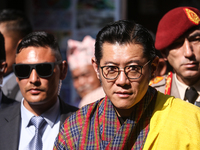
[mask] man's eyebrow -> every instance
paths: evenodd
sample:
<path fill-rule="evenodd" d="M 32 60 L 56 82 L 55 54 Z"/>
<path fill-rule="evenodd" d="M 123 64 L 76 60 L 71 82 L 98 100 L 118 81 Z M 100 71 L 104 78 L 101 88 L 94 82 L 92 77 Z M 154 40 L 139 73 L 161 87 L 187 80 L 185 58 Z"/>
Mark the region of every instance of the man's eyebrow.
<path fill-rule="evenodd" d="M 127 62 L 126 65 L 130 64 L 131 63 L 140 63 L 140 61 L 138 60 L 131 60 Z M 105 65 L 109 65 L 110 64 L 115 65 L 119 65 L 119 64 L 111 61 L 107 61 L 106 63 L 105 61 Z"/>
<path fill-rule="evenodd" d="M 194 37 L 200 36 L 200 31 L 198 32 L 197 32 L 188 36 L 189 40 L 191 38 L 196 38 Z"/>
<path fill-rule="evenodd" d="M 118 63 L 115 63 L 111 61 L 107 61 L 106 60 L 105 65 L 111 64 L 116 65 L 118 65 Z"/>
<path fill-rule="evenodd" d="M 138 60 L 131 60 L 125 64 L 127 65 L 131 63 L 138 63 L 136 64 L 142 63 Z"/>

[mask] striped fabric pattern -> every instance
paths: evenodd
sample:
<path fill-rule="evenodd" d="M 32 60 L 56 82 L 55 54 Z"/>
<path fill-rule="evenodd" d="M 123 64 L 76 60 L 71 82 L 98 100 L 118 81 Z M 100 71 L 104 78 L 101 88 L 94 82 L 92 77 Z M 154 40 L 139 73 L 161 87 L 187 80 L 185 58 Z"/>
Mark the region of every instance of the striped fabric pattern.
<path fill-rule="evenodd" d="M 83 150 L 94 150 L 110 149 L 114 150 L 131 149 L 139 150 L 143 148 L 149 129 L 149 124 L 152 114 L 154 107 L 152 107 L 156 99 L 156 90 L 150 87 L 144 97 L 139 103 L 134 106 L 134 110 L 131 116 L 121 125 L 118 119 L 118 117 L 114 109 L 112 102 L 106 97 L 96 102 L 83 107 L 68 118 L 62 126 L 58 136 L 55 142 L 54 150 L 72 150 L 76 149 Z"/>

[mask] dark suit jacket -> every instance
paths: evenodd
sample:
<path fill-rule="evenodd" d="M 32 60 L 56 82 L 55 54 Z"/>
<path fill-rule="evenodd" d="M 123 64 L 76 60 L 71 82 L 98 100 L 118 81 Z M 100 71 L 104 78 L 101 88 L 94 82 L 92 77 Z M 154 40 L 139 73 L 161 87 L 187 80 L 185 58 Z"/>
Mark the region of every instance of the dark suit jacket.
<path fill-rule="evenodd" d="M 20 130 L 21 116 L 20 103 L 12 106 L 10 106 L 0 111 L 0 150 L 17 150 L 19 145 Z M 66 118 L 69 116 L 79 108 L 77 108 L 75 107 L 67 104 L 60 100 L 60 106 L 61 114 L 60 121 L 60 125 L 62 125 Z"/>
<path fill-rule="evenodd" d="M 0 109 L 5 108 L 8 106 L 12 105 L 16 103 L 20 103 L 18 102 L 13 99 L 11 99 L 7 97 L 3 94 L 3 93 L 2 91 L 2 96 L 1 105 Z"/>

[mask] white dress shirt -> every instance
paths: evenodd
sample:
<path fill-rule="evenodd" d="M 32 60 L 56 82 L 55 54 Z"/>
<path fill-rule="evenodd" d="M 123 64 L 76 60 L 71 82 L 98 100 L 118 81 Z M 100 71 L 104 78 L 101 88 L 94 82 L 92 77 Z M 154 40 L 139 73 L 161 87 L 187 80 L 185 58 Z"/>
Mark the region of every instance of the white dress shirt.
<path fill-rule="evenodd" d="M 186 90 L 189 86 L 186 85 L 180 82 L 177 78 L 177 76 L 175 76 L 175 82 L 177 86 L 180 96 L 181 99 L 184 100 L 189 101 L 187 100 L 186 100 L 185 96 L 185 92 Z M 199 95 L 200 95 L 200 81 L 195 84 L 192 86 L 195 88 Z M 200 96 L 198 96 L 196 100 L 198 102 L 200 102 Z"/>
<path fill-rule="evenodd" d="M 58 98 L 57 101 L 55 105 L 47 111 L 40 116 L 43 116 L 47 123 L 47 127 L 42 137 L 43 146 L 43 150 L 49 150 L 53 149 L 54 141 L 58 134 L 60 125 L 60 103 Z M 24 107 L 23 103 L 24 99 L 23 99 L 21 103 L 21 127 L 19 145 L 19 150 L 27 150 L 28 145 L 35 134 L 35 127 L 33 126 L 28 126 L 30 120 L 34 115 L 28 110 Z"/>

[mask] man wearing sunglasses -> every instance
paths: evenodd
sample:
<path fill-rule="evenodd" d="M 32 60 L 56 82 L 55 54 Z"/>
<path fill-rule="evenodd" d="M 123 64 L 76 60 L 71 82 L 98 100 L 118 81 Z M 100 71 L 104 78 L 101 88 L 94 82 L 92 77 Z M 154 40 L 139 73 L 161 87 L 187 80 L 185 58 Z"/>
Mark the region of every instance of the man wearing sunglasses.
<path fill-rule="evenodd" d="M 27 36 L 19 43 L 15 59 L 16 63 L 13 67 L 14 72 L 22 94 L 24 98 L 22 100 L 21 104 L 9 107 L 8 109 L 4 109 L 4 111 L 0 112 L 0 120 L 1 124 L 0 131 L 0 149 L 8 150 L 21 149 L 35 149 L 35 146 L 42 150 L 52 149 L 55 138 L 58 133 L 60 126 L 66 118 L 73 112 L 77 110 L 77 108 L 64 103 L 59 97 L 59 91 L 61 87 L 61 81 L 66 77 L 67 71 L 67 62 L 62 60 L 62 59 L 58 44 L 53 35 L 43 32 L 33 32 Z"/>
<path fill-rule="evenodd" d="M 151 35 L 144 27 L 132 21 L 122 20 L 109 24 L 99 31 L 97 35 L 95 47 L 95 58 L 92 59 L 93 65 L 99 79 L 101 80 L 102 86 L 106 94 L 104 98 L 97 101 L 91 104 L 86 105 L 66 119 L 59 133 L 53 150 L 63 150 L 82 149 L 87 150 L 91 149 L 108 150 L 114 149 L 123 150 L 137 149 L 150 150 L 189 150 L 199 149 L 200 141 L 199 137 L 200 133 L 200 108 L 181 100 L 164 94 L 149 86 L 149 82 L 155 73 L 158 62 L 158 58 L 155 53 L 154 43 Z"/>

